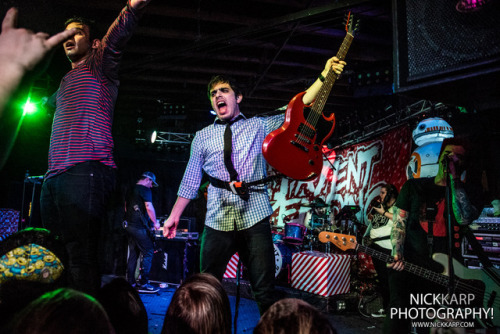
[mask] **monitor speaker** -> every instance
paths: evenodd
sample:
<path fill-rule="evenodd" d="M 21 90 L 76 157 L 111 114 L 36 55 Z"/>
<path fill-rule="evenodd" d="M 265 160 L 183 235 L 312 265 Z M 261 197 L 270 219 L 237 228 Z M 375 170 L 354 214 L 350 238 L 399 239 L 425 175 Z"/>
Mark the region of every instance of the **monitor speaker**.
<path fill-rule="evenodd" d="M 150 280 L 155 281 L 177 284 L 181 284 L 183 281 L 194 273 L 199 272 L 199 248 L 198 241 L 194 240 L 178 240 L 162 238 L 156 238 L 156 247 L 152 262 L 152 266 L 150 272 Z"/>
<path fill-rule="evenodd" d="M 463 105 L 498 99 L 500 66 L 500 26 L 497 21 L 500 16 L 500 1 L 482 0 L 484 1 L 456 0 L 439 1 L 429 0 L 412 1 L 408 0 L 393 0 L 394 42 L 394 89 L 396 93 L 404 93 L 442 102 Z M 470 2 L 471 6 L 466 5 Z"/>

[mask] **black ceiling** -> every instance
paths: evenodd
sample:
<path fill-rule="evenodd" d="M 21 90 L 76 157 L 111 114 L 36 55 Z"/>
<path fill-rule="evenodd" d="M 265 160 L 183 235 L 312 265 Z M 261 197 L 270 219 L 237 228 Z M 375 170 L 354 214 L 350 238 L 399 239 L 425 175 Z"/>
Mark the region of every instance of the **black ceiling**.
<path fill-rule="evenodd" d="M 214 119 L 206 93 L 206 85 L 213 74 L 225 74 L 234 77 L 244 89 L 244 98 L 240 108 L 248 116 L 262 114 L 283 106 L 297 93 L 308 87 L 319 74 L 328 58 L 336 54 L 345 36 L 344 17 L 349 10 L 361 22 L 346 58 L 348 64 L 341 78 L 336 82 L 324 111 L 328 114 L 334 112 L 337 119 L 337 135 L 350 131 L 346 124 L 360 124 L 383 117 L 393 105 L 392 111 L 415 102 L 392 93 L 393 73 L 393 24 L 391 1 L 265 0 L 198 0 L 172 1 L 152 0 L 146 9 L 137 30 L 127 46 L 121 69 L 121 85 L 115 113 L 114 128 L 115 138 L 131 138 L 143 135 L 153 127 L 163 131 L 193 133 Z M 20 7 L 20 25 L 36 30 L 55 32 L 61 29 L 66 18 L 76 14 L 94 18 L 105 31 L 125 4 L 125 0 L 42 0 L 35 3 L 31 0 L 7 0 L 2 3 L 2 11 L 13 5 Z M 54 56 L 47 72 L 48 91 L 54 92 L 61 78 L 70 67 L 60 48 Z"/>
<path fill-rule="evenodd" d="M 336 83 L 325 109 L 326 113 L 335 112 L 338 119 L 357 110 L 387 105 L 390 98 L 392 79 L 392 25 L 390 1 L 261 0 L 173 1 L 152 0 L 141 19 L 139 27 L 128 44 L 122 64 L 121 85 L 115 116 L 115 131 L 119 135 L 133 134 L 138 118 L 145 129 L 155 125 L 165 131 L 193 132 L 214 118 L 209 113 L 210 105 L 206 95 L 206 85 L 213 74 L 225 74 L 233 77 L 244 87 L 244 99 L 241 105 L 242 111 L 248 116 L 266 113 L 287 104 L 294 95 L 308 87 L 321 71 L 327 59 L 336 54 L 345 36 L 344 18 L 349 9 L 362 22 L 346 58 L 348 65 L 343 76 Z M 36 30 L 56 32 L 67 17 L 77 14 L 95 18 L 102 30 L 107 29 L 124 4 L 124 0 L 46 0 L 39 2 L 10 0 L 3 3 L 2 11 L 13 4 L 20 8 L 20 25 Z M 59 49 L 49 67 L 48 74 L 52 79 L 51 85 L 56 88 L 61 77 L 70 67 Z M 373 79 L 370 87 L 358 85 L 358 76 L 377 73 L 381 76 Z"/>

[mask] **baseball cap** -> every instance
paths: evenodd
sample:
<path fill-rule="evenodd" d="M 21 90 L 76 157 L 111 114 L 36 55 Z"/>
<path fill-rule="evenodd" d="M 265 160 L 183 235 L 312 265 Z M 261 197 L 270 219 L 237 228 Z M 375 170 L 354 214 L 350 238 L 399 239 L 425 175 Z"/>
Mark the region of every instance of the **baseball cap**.
<path fill-rule="evenodd" d="M 156 177 L 154 173 L 147 171 L 142 174 L 142 177 L 146 177 L 152 180 L 152 182 L 154 186 L 154 187 L 158 187 L 158 185 L 156 181 Z"/>

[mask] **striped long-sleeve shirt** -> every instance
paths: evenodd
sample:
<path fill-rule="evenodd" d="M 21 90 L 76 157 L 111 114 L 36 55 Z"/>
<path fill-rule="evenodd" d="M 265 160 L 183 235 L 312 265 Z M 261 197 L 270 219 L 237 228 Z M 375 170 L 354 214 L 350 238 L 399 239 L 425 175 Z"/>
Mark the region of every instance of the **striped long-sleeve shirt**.
<path fill-rule="evenodd" d="M 81 64 L 70 71 L 64 76 L 56 93 L 56 109 L 53 121 L 48 160 L 49 166 L 45 177 L 50 178 L 66 171 L 77 164 L 88 161 L 98 161 L 108 166 L 116 168 L 113 157 L 112 121 L 114 108 L 118 92 L 118 66 L 125 46 L 138 22 L 139 16 L 128 3 L 111 26 L 102 40 L 99 48 L 93 51 L 91 55 Z"/>

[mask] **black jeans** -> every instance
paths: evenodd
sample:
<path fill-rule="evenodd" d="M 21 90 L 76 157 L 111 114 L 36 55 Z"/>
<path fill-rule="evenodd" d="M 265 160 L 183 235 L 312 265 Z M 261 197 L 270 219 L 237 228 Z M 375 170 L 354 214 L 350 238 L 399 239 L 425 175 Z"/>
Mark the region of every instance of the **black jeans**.
<path fill-rule="evenodd" d="M 375 269 L 377 273 L 377 278 L 378 282 L 377 289 L 381 296 L 383 301 L 383 307 L 386 312 L 387 310 L 390 296 L 389 291 L 389 285 L 388 278 L 389 270 L 394 272 L 394 270 L 387 268 L 387 263 L 374 257 L 372 257 L 373 262 Z M 390 256 L 391 254 L 391 250 L 383 248 L 374 243 L 370 247 L 377 251 L 378 251 Z"/>
<path fill-rule="evenodd" d="M 145 284 L 149 282 L 149 275 L 152 263 L 152 260 L 154 252 L 154 245 L 152 241 L 149 237 L 145 228 L 146 227 L 137 227 L 129 224 L 125 229 L 128 235 L 129 255 L 127 266 L 127 279 L 130 284 L 136 284 L 135 273 L 139 256 L 142 252 L 143 256 L 141 266 L 141 277 L 140 284 Z"/>
<path fill-rule="evenodd" d="M 217 279 L 222 280 L 227 264 L 234 253 L 238 252 L 243 264 L 247 267 L 249 274 L 249 278 L 255 298 L 261 314 L 271 306 L 275 302 L 274 289 L 274 275 L 275 271 L 274 256 L 274 248 L 272 240 L 269 218 L 266 218 L 255 225 L 245 230 L 225 232 L 215 230 L 206 226 L 202 235 L 201 252 L 201 272 L 207 272 L 213 274 Z"/>
<path fill-rule="evenodd" d="M 101 280 L 99 264 L 99 242 L 101 238 L 100 231 L 101 224 L 106 221 L 106 212 L 108 200 L 114 188 L 115 182 L 115 170 L 96 161 L 78 164 L 64 173 L 45 180 L 42 187 L 40 203 L 41 207 L 41 215 L 43 226 L 61 237 L 66 249 L 69 263 L 67 267 L 70 281 L 70 286 L 78 290 L 93 294 L 100 288 Z"/>

